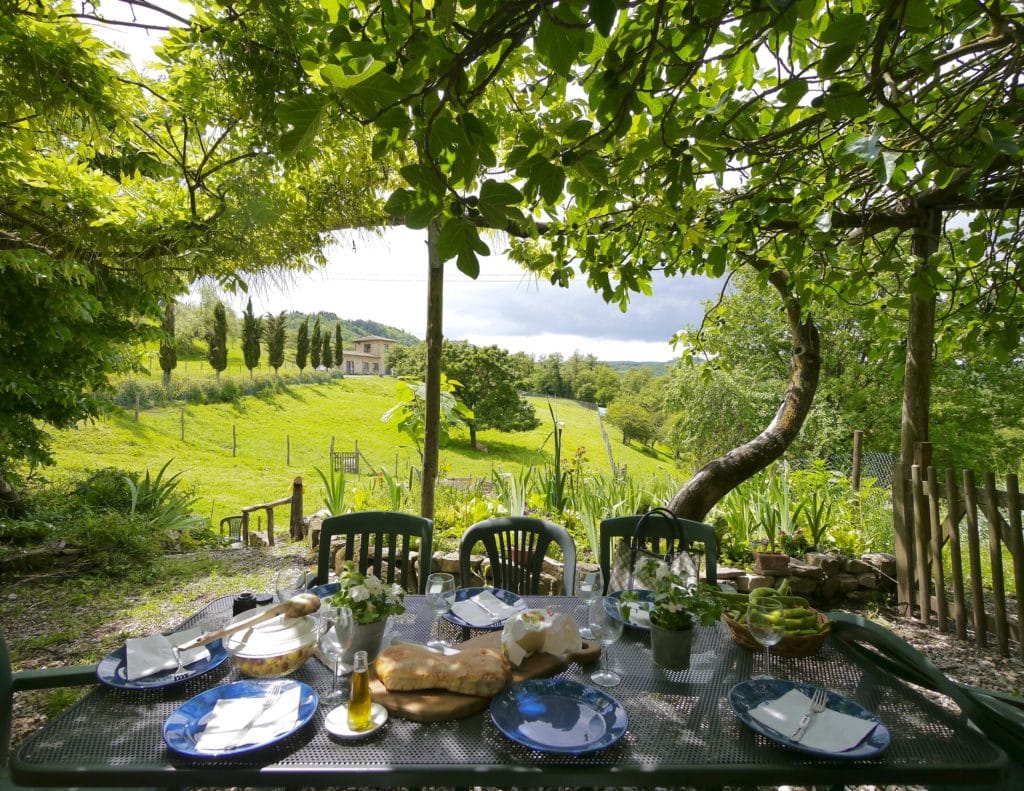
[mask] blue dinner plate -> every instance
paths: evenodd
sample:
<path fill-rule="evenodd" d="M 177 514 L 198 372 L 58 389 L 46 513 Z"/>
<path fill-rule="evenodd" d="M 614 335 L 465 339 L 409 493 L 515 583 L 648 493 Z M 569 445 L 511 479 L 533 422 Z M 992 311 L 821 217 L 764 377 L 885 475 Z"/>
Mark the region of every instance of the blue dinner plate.
<path fill-rule="evenodd" d="M 497 587 L 472 587 L 459 589 L 455 592 L 455 602 L 461 602 L 484 591 L 489 591 L 497 598 L 506 604 L 512 606 L 520 606 L 521 598 L 515 593 Z M 461 627 L 477 630 L 485 630 L 490 631 L 502 629 L 507 619 L 499 620 L 485 626 L 472 625 L 449 610 L 442 617 L 449 622 Z M 519 609 L 526 609 L 525 603 Z"/>
<path fill-rule="evenodd" d="M 728 700 L 736 716 L 748 727 L 783 746 L 809 754 L 839 759 L 860 759 L 873 757 L 883 752 L 890 744 L 891 734 L 883 722 L 874 714 L 855 701 L 827 689 L 826 707 L 834 711 L 875 723 L 874 729 L 856 746 L 848 750 L 837 752 L 818 749 L 797 742 L 753 718 L 748 712 L 762 703 L 778 699 L 795 687 L 810 699 L 818 688 L 812 685 L 783 679 L 752 679 L 735 685 L 729 692 Z"/>
<path fill-rule="evenodd" d="M 627 730 L 628 718 L 626 711 L 618 701 L 603 691 L 566 679 L 548 678 L 529 680 L 514 684 L 493 699 L 490 706 L 491 720 L 506 737 L 532 749 L 545 752 L 578 755 L 604 749 L 619 740 Z"/>
<path fill-rule="evenodd" d="M 168 747 L 181 754 L 196 757 L 224 757 L 255 751 L 280 742 L 306 725 L 315 713 L 318 705 L 318 697 L 315 691 L 304 683 L 290 679 L 252 679 L 214 687 L 188 700 L 172 713 L 164 723 L 163 738 Z M 299 687 L 300 701 L 297 720 L 293 726 L 265 741 L 242 745 L 236 748 L 214 751 L 201 750 L 196 744 L 204 726 L 204 719 L 211 714 L 217 701 L 244 698 L 265 698 L 269 690 L 277 686 L 285 693 L 292 687 Z"/>
<path fill-rule="evenodd" d="M 610 592 L 606 598 L 605 603 L 605 608 L 608 613 L 628 627 L 639 630 L 646 631 L 650 630 L 649 624 L 635 623 L 622 617 L 620 601 L 623 594 L 629 592 L 636 594 L 638 601 L 646 605 L 645 609 L 650 610 L 653 605 L 654 599 L 654 592 L 644 589 L 634 589 L 631 591 L 618 591 Z M 609 600 L 614 600 L 614 604 Z"/>
<path fill-rule="evenodd" d="M 176 667 L 131 681 L 126 676 L 126 648 L 123 644 L 102 659 L 97 666 L 97 677 L 100 682 L 112 687 L 136 690 L 152 690 L 179 684 L 203 674 L 217 667 L 228 658 L 220 639 L 208 644 L 209 657 L 186 666 L 186 674 L 178 674 Z"/>
<path fill-rule="evenodd" d="M 311 587 L 309 591 L 313 593 L 322 599 L 332 596 L 340 590 L 340 582 L 333 582 Z"/>

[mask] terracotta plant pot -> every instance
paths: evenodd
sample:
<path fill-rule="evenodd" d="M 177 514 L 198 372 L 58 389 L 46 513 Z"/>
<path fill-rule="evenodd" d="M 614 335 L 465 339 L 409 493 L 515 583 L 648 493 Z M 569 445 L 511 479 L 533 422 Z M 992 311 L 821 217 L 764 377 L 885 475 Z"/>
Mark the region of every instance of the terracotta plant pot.
<path fill-rule="evenodd" d="M 650 631 L 651 635 L 652 658 L 655 664 L 665 669 L 677 671 L 689 669 L 691 651 L 694 633 L 694 627 L 680 630 L 671 630 L 662 628 L 652 622 Z"/>
<path fill-rule="evenodd" d="M 768 571 L 784 571 L 788 569 L 790 557 L 784 553 L 764 552 L 755 552 L 755 565 L 757 569 Z"/>

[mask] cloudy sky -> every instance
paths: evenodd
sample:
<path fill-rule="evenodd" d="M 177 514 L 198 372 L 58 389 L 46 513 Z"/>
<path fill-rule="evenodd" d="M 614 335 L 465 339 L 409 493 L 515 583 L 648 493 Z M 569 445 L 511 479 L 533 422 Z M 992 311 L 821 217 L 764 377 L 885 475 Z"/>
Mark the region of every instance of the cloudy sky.
<path fill-rule="evenodd" d="M 615 305 L 608 305 L 582 281 L 565 290 L 536 279 L 497 253 L 481 261 L 481 275 L 474 281 L 458 271 L 453 260 L 445 265 L 444 330 L 446 338 L 541 355 L 557 352 L 566 357 L 577 351 L 603 360 L 666 361 L 678 355 L 668 342 L 673 334 L 688 324 L 699 324 L 702 314 L 701 301 L 715 298 L 718 289 L 714 282 L 698 278 L 655 279 L 653 297 L 634 296 L 625 315 Z M 344 237 L 329 249 L 330 266 L 286 284 L 256 283 L 250 293 L 256 314 L 286 311 L 330 311 L 345 319 L 367 319 L 397 327 L 423 339 L 426 320 L 426 263 L 425 232 L 395 227 L 380 234 Z M 247 295 L 225 299 L 239 314 L 244 307 Z"/>

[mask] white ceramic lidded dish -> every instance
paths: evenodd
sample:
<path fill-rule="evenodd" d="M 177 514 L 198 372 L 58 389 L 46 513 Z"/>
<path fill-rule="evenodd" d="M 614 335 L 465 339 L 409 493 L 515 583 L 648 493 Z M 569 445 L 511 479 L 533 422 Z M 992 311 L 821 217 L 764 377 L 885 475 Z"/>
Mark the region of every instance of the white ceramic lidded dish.
<path fill-rule="evenodd" d="M 256 677 L 279 677 L 295 672 L 315 651 L 319 638 L 317 619 L 311 616 L 296 618 L 278 616 L 227 636 L 223 640 L 223 644 L 233 666 L 246 675 Z M 235 617 L 232 621 L 237 621 L 253 615 L 254 611 L 250 610 Z"/>

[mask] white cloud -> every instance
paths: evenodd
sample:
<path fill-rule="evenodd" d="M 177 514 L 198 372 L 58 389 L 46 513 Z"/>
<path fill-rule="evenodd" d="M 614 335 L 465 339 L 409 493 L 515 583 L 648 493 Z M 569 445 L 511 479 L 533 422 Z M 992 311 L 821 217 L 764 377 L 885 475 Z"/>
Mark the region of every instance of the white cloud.
<path fill-rule="evenodd" d="M 669 344 L 672 334 L 688 325 L 698 324 L 702 315 L 701 301 L 713 298 L 719 285 L 704 278 L 655 279 L 652 297 L 634 296 L 626 313 L 606 303 L 583 282 L 574 282 L 568 289 L 556 287 L 527 273 L 499 254 L 482 260 L 480 276 L 475 281 L 459 272 L 452 261 L 445 266 L 444 331 L 447 338 L 541 355 L 557 352 L 566 357 L 577 351 L 605 360 L 665 361 L 677 355 Z M 347 319 L 368 319 L 395 326 L 420 338 L 425 336 L 427 267 L 424 232 L 394 227 L 377 236 L 344 237 L 329 250 L 329 267 L 296 279 L 288 286 L 258 283 L 251 293 L 256 313 L 327 310 Z M 240 312 L 247 296 L 231 299 L 232 306 Z"/>

